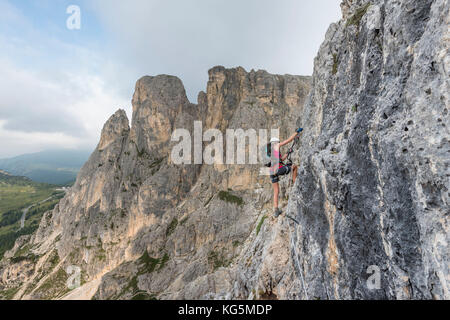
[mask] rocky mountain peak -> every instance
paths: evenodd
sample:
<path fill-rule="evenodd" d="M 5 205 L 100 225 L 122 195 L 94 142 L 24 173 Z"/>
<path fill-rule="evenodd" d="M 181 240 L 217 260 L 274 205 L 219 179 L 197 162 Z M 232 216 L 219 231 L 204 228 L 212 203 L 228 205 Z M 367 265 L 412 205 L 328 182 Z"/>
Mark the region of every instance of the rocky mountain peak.
<path fill-rule="evenodd" d="M 100 141 L 98 147 L 101 150 L 107 147 L 110 143 L 118 138 L 128 134 L 129 130 L 130 130 L 129 123 L 125 110 L 120 109 L 114 113 L 108 120 L 105 124 L 102 130 L 101 135 Z"/>
<path fill-rule="evenodd" d="M 181 106 L 189 104 L 182 81 L 178 77 L 167 75 L 160 75 L 156 76 L 144 76 L 138 80 L 135 87 L 135 91 L 132 102 L 133 106 L 133 113 L 139 115 L 139 109 L 149 109 L 153 112 L 166 112 L 172 109 L 176 110 Z"/>
<path fill-rule="evenodd" d="M 162 148 L 167 144 L 174 129 L 174 125 L 177 118 L 186 112 L 190 112 L 191 105 L 187 97 L 182 81 L 178 78 L 174 76 L 164 75 L 148 76 L 143 77 L 137 81 L 134 95 L 132 100 L 133 110 L 133 114 L 131 134 L 132 139 L 136 142 L 139 149 L 150 151 L 151 149 Z"/>

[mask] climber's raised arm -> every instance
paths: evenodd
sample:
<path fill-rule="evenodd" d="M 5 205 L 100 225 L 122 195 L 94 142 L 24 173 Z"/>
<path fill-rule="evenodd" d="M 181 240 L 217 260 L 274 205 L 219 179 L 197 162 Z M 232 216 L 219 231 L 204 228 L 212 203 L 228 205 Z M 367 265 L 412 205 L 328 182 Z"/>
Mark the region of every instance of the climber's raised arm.
<path fill-rule="evenodd" d="M 296 133 L 294 134 L 286 140 L 280 143 L 279 145 L 280 147 L 288 144 L 294 140 L 297 136 L 299 134 L 304 130 L 302 128 L 298 128 L 296 131 Z"/>

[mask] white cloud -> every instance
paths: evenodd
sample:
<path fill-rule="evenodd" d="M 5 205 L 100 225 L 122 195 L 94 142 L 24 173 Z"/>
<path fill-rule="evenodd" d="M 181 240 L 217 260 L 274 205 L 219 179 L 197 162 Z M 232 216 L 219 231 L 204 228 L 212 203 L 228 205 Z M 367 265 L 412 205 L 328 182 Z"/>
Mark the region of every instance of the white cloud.
<path fill-rule="evenodd" d="M 131 115 L 130 103 L 136 80 L 144 75 L 171 74 L 183 79 L 190 100 L 195 103 L 198 92 L 206 87 L 208 69 L 216 65 L 229 67 L 242 66 L 247 69 L 264 69 L 272 73 L 311 74 L 313 61 L 329 23 L 340 18 L 339 1 L 333 0 L 314 1 L 304 0 L 226 0 L 159 1 L 155 0 L 98 0 L 81 2 L 82 18 L 96 13 L 104 28 L 103 32 L 89 29 L 93 23 L 82 23 L 82 30 L 94 44 L 76 37 L 76 33 L 66 34 L 53 20 L 51 30 L 41 30 L 10 3 L 0 0 L 0 69 L 2 73 L 0 80 L 0 157 L 58 147 L 77 148 L 92 147 L 97 143 L 103 124 L 118 107 L 123 108 Z M 66 23 L 61 19 L 62 29 Z"/>
<path fill-rule="evenodd" d="M 3 72 L 3 77 L 0 78 L 0 120 L 2 120 L 0 157 L 4 157 L 13 154 L 26 153 L 32 151 L 40 151 L 44 148 L 60 147 L 73 148 L 93 147 L 98 141 L 102 126 L 111 114 L 119 107 L 129 109 L 129 103 L 112 91 L 107 88 L 100 76 L 82 73 L 60 73 L 53 77 L 29 71 L 4 61 L 0 61 L 0 68 Z"/>
<path fill-rule="evenodd" d="M 308 0 L 245 0 L 200 0 L 186 1 L 136 0 L 132 1 L 110 0 L 95 0 L 93 6 L 110 33 L 111 38 L 117 42 L 114 52 L 119 60 L 127 62 L 126 76 L 128 81 L 145 74 L 153 75 L 166 73 L 178 76 L 182 79 L 188 92 L 189 98 L 195 102 L 198 92 L 206 87 L 208 69 L 216 65 L 223 65 L 227 67 L 242 66 L 247 69 L 264 69 L 272 73 L 312 74 L 313 60 L 323 39 L 329 24 L 340 18 L 339 0 L 312 1 Z"/>
<path fill-rule="evenodd" d="M 20 154 L 37 152 L 48 149 L 82 149 L 87 148 L 86 142 L 81 139 L 61 133 L 26 132 L 8 130 L 4 128 L 5 120 L 0 120 L 0 153 L 3 158 L 15 156 Z"/>
<path fill-rule="evenodd" d="M 102 70 L 112 63 L 101 54 L 85 47 L 61 40 L 34 29 L 14 7 L 1 3 L 0 9 L 5 9 L 0 15 L 8 19 L 8 24 L 20 26 L 21 32 L 13 36 L 0 32 L 0 45 L 3 49 L 0 53 L 0 69 L 2 73 L 0 80 L 0 158 L 47 149 L 62 148 L 92 148 L 98 141 L 103 123 L 119 108 L 125 108 L 130 115 L 130 97 L 125 99 L 115 87 L 106 81 L 108 75 L 102 74 Z"/>

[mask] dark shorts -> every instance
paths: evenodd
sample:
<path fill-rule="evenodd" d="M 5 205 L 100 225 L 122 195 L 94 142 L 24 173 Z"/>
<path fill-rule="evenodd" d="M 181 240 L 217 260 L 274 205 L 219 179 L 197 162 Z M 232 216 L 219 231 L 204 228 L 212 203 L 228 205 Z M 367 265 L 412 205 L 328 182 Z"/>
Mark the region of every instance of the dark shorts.
<path fill-rule="evenodd" d="M 276 174 L 270 176 L 272 183 L 278 183 L 280 179 L 278 178 L 281 176 L 289 174 L 291 170 L 291 166 L 289 166 L 285 165 L 277 170 Z"/>

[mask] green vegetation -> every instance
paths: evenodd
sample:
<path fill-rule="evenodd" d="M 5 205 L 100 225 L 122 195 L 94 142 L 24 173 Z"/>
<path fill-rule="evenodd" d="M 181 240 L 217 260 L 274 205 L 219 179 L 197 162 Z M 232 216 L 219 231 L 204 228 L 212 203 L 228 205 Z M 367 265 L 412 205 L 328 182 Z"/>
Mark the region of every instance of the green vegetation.
<path fill-rule="evenodd" d="M 149 255 L 147 249 L 142 256 L 137 260 L 138 270 L 137 274 L 131 278 L 129 282 L 122 288 L 120 292 L 115 295 L 112 299 L 117 300 L 122 298 L 127 295 L 126 299 L 137 300 L 156 300 L 156 294 L 150 294 L 143 290 L 140 290 L 138 286 L 138 277 L 142 275 L 162 270 L 170 259 L 166 252 L 162 258 L 154 258 Z"/>
<path fill-rule="evenodd" d="M 352 112 L 357 112 L 358 108 L 358 104 L 357 106 L 356 104 L 352 106 Z"/>
<path fill-rule="evenodd" d="M 48 260 L 48 261 L 50 265 L 49 269 L 51 270 L 56 267 L 59 262 L 60 261 L 59 256 L 55 248 L 51 254 Z"/>
<path fill-rule="evenodd" d="M 166 252 L 162 258 L 151 258 L 146 250 L 145 252 L 141 257 L 138 262 L 143 266 L 138 273 L 138 275 L 144 274 L 147 273 L 151 273 L 155 271 L 159 271 L 163 269 L 169 260 L 170 258 L 168 254 Z"/>
<path fill-rule="evenodd" d="M 243 199 L 240 197 L 236 196 L 232 194 L 228 191 L 220 191 L 219 194 L 219 199 L 223 201 L 238 205 L 238 206 L 242 206 L 244 203 Z"/>
<path fill-rule="evenodd" d="M 232 260 L 230 260 L 226 259 L 223 253 L 223 249 L 220 253 L 216 251 L 212 250 L 207 256 L 208 262 L 213 267 L 214 271 L 221 267 L 227 267 L 231 264 Z"/>
<path fill-rule="evenodd" d="M 157 270 L 158 271 L 162 270 L 166 265 L 169 260 L 170 259 L 168 254 L 166 252 L 163 257 L 164 258 L 161 258 L 159 266 Z"/>
<path fill-rule="evenodd" d="M 3 230 L 1 231 L 5 233 L 1 235 L 0 236 L 0 258 L 2 258 L 5 252 L 13 247 L 15 242 L 20 236 L 27 235 L 32 233 L 37 229 L 38 225 L 39 224 L 35 224 L 24 228 L 19 231 L 15 232 L 12 228 L 8 228 L 8 230 Z"/>
<path fill-rule="evenodd" d="M 156 295 L 152 294 L 149 294 L 145 291 L 139 289 L 138 287 L 138 283 L 137 276 L 134 276 L 130 281 L 114 299 L 118 299 L 125 295 L 127 293 L 131 293 L 131 300 L 156 300 Z"/>
<path fill-rule="evenodd" d="M 68 277 L 67 273 L 61 267 L 60 269 L 48 277 L 45 281 L 37 290 L 40 295 L 40 299 L 49 300 L 61 297 L 70 291 L 66 284 Z"/>
<path fill-rule="evenodd" d="M 43 200 L 51 196 L 55 189 L 55 186 L 34 182 L 28 178 L 22 177 L 11 176 L 0 173 L 0 219 L 5 211 L 21 209 Z"/>
<path fill-rule="evenodd" d="M 333 67 L 332 72 L 334 76 L 337 73 L 338 69 L 338 59 L 337 54 L 333 54 Z"/>
<path fill-rule="evenodd" d="M 29 178 L 13 176 L 0 171 L 0 260 L 6 251 L 12 248 L 17 238 L 21 236 L 33 233 L 38 227 L 43 213 L 53 209 L 55 206 L 64 195 L 64 191 L 57 191 L 55 186 L 47 184 L 33 182 Z M 20 222 L 24 208 L 29 208 L 23 228 L 21 228 Z"/>
<path fill-rule="evenodd" d="M 53 196 L 53 198 L 46 201 L 38 204 L 30 208 L 27 214 L 27 218 L 28 218 L 35 215 L 52 210 L 53 210 L 56 205 L 57 205 L 64 195 L 65 194 L 60 194 Z"/>
<path fill-rule="evenodd" d="M 166 230 L 166 235 L 167 237 L 171 235 L 175 230 L 178 225 L 178 220 L 175 218 L 174 218 L 169 225 Z"/>
<path fill-rule="evenodd" d="M 160 259 L 154 258 L 149 256 L 147 249 L 142 256 L 138 260 L 139 267 L 139 271 L 121 291 L 121 292 L 114 297 L 114 299 L 119 299 L 129 292 L 131 295 L 131 300 L 156 300 L 156 295 L 148 293 L 138 288 L 138 277 L 141 275 L 154 272 L 155 271 L 159 271 L 163 269 L 168 261 L 169 261 L 169 257 L 167 253 Z"/>
<path fill-rule="evenodd" d="M 4 227 L 15 223 L 20 220 L 23 213 L 22 210 L 18 209 L 14 210 L 10 210 L 4 213 L 0 222 L 0 227 Z"/>
<path fill-rule="evenodd" d="M 40 257 L 34 254 L 30 251 L 30 245 L 28 244 L 26 244 L 16 252 L 14 256 L 11 258 L 11 262 L 14 263 L 18 263 L 25 260 L 36 262 L 38 259 Z"/>
<path fill-rule="evenodd" d="M 115 298 L 115 300 L 118 299 L 128 292 L 130 292 L 131 290 L 132 294 L 134 294 L 141 290 L 139 290 L 137 284 L 137 276 L 134 276 L 130 281 Z"/>
<path fill-rule="evenodd" d="M 147 292 L 143 291 L 139 291 L 139 292 L 134 294 L 131 299 L 132 300 L 157 300 L 156 295 L 152 294 L 148 294 Z"/>
<path fill-rule="evenodd" d="M 141 274 L 146 273 L 150 273 L 154 271 L 159 263 L 160 263 L 160 260 L 158 259 L 153 258 L 149 256 L 148 251 L 144 251 L 146 252 L 141 256 L 140 261 L 144 266 L 139 273 Z"/>
<path fill-rule="evenodd" d="M 258 235 L 264 222 L 267 217 L 265 214 L 261 219 L 257 226 L 256 231 L 256 235 Z"/>
<path fill-rule="evenodd" d="M 347 27 L 353 25 L 359 27 L 362 17 L 364 16 L 371 5 L 371 3 L 368 3 L 362 7 L 357 9 L 354 15 L 348 19 L 346 25 Z"/>
<path fill-rule="evenodd" d="M 37 272 L 38 275 L 36 277 L 31 284 L 27 285 L 24 295 L 27 295 L 31 293 L 37 286 L 40 281 L 53 270 L 54 270 L 60 261 L 59 256 L 56 249 L 54 249 L 50 254 L 45 263 L 41 266 Z M 51 286 L 51 278 L 47 279 L 45 288 L 50 288 Z"/>
<path fill-rule="evenodd" d="M 46 260 L 37 271 L 37 275 L 31 284 L 27 286 L 24 294 L 26 295 L 32 292 L 41 300 L 51 300 L 60 298 L 72 290 L 67 286 L 67 282 L 69 275 L 60 264 L 61 261 L 55 248 L 49 255 Z M 39 285 L 39 284 L 43 278 L 44 282 Z M 81 278 L 81 282 L 83 283 L 83 278 Z"/>
<path fill-rule="evenodd" d="M 31 245 L 27 244 L 25 245 L 18 250 L 17 251 L 14 256 L 15 257 L 19 257 L 24 256 L 28 254 L 30 250 L 30 246 Z"/>
<path fill-rule="evenodd" d="M 12 300 L 13 298 L 20 288 L 20 285 L 19 287 L 15 287 L 4 290 L 1 293 L 0 291 L 0 296 L 5 300 Z"/>

